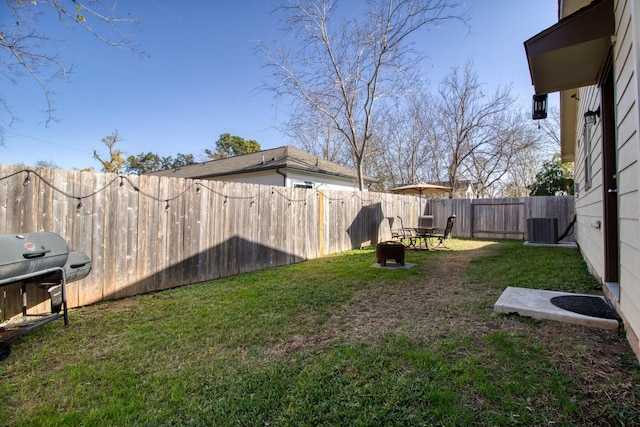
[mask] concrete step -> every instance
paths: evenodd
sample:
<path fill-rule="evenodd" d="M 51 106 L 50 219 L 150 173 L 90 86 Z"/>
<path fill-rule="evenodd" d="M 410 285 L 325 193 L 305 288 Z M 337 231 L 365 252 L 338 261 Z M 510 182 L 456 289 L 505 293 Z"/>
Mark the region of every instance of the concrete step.
<path fill-rule="evenodd" d="M 560 296 L 580 295 L 594 297 L 594 295 L 579 294 L 512 287 L 507 287 L 494 306 L 494 312 L 507 314 L 514 313 L 524 316 L 532 317 L 539 320 L 554 320 L 574 324 L 611 330 L 616 330 L 619 326 L 619 322 L 614 319 L 609 319 L 589 316 L 577 313 L 560 308 L 551 303 L 552 298 Z M 605 301 L 604 297 L 597 296 Z"/>

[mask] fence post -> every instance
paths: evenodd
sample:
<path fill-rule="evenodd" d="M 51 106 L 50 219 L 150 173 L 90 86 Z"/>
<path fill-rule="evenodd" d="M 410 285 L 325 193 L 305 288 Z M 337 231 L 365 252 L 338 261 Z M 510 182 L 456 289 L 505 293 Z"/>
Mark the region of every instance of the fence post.
<path fill-rule="evenodd" d="M 474 206 L 474 202 L 473 198 L 470 202 L 470 206 L 469 213 L 470 223 L 469 227 L 470 231 L 470 237 L 473 238 L 474 236 L 474 214 L 475 210 Z"/>
<path fill-rule="evenodd" d="M 323 257 L 325 255 L 324 246 L 324 223 L 325 219 L 324 206 L 324 202 L 325 196 L 323 190 L 318 190 L 318 253 L 319 257 Z"/>

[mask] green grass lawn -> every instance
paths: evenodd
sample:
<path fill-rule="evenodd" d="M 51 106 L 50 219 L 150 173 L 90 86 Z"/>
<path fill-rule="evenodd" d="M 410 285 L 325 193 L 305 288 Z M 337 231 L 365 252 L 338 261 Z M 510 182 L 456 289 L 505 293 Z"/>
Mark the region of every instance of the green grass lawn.
<path fill-rule="evenodd" d="M 452 251 L 407 251 L 407 262 L 417 264 L 413 269 L 384 270 L 370 267 L 375 261 L 375 249 L 358 250 L 289 266 L 71 310 L 69 328 L 56 321 L 13 342 L 11 356 L 0 364 L 0 425 L 71 426 L 177 425 L 256 426 L 343 425 L 347 426 L 470 425 L 640 425 L 640 368 L 622 333 L 492 313 L 493 305 L 506 286 L 595 293 L 601 289 L 588 274 L 579 252 L 560 248 L 529 248 L 516 241 L 451 240 Z"/>

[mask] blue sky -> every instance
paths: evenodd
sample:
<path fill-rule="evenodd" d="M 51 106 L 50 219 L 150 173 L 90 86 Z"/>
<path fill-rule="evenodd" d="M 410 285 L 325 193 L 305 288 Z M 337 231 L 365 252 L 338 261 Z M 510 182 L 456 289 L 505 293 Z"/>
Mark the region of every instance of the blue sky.
<path fill-rule="evenodd" d="M 0 89 L 18 118 L 10 127 L 4 121 L 5 143 L 0 148 L 0 163 L 30 165 L 39 160 L 51 161 L 61 168 L 76 169 L 92 166 L 99 170 L 100 164 L 92 158 L 92 149 L 105 154 L 101 139 L 117 129 L 124 141 L 119 145 L 128 155 L 151 151 L 163 156 L 181 153 L 198 155 L 206 148 L 212 148 L 219 135 L 226 132 L 259 142 L 263 149 L 285 145 L 289 142 L 277 127 L 287 119 L 288 105 L 278 105 L 271 93 L 259 90 L 260 84 L 267 76 L 256 48 L 260 41 L 284 43 L 277 14 L 271 14 L 275 4 L 269 0 L 228 0 L 179 2 L 167 0 L 141 0 L 133 2 L 117 2 L 118 10 L 137 16 L 140 22 L 130 33 L 144 55 L 138 56 L 129 51 L 109 47 L 78 30 L 61 28 L 59 23 L 43 24 L 42 29 L 54 28 L 56 37 L 66 40 L 60 46 L 60 57 L 65 63 L 75 65 L 69 81 L 51 83 L 58 121 L 45 125 L 45 100 L 35 83 L 26 78 L 20 79 L 16 87 L 3 80 Z M 557 0 L 462 0 L 460 9 L 468 14 L 470 29 L 453 22 L 421 32 L 415 48 L 426 56 L 423 64 L 424 74 L 434 90 L 453 65 L 463 66 L 470 58 L 479 77 L 489 92 L 502 84 L 512 84 L 524 110 L 529 113 L 533 91 L 523 46 L 524 41 L 557 21 Z M 0 27 L 4 26 L 9 18 L 2 2 L 0 6 Z M 551 105 L 557 104 L 556 97 L 551 96 Z"/>

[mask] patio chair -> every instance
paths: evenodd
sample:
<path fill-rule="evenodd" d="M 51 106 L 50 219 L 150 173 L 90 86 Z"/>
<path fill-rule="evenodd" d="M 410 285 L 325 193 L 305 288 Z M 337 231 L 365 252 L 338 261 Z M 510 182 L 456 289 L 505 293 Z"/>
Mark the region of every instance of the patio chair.
<path fill-rule="evenodd" d="M 433 228 L 433 216 L 431 215 L 427 215 L 425 216 L 419 216 L 418 219 L 418 227 L 424 229 L 428 229 Z"/>
<path fill-rule="evenodd" d="M 395 218 L 393 217 L 387 217 L 390 226 L 391 232 L 392 240 L 397 240 L 402 243 L 405 240 L 411 238 L 411 233 L 409 229 L 405 229 L 402 218 L 399 216 L 395 217 L 399 220 L 399 227 L 394 228 Z"/>
<path fill-rule="evenodd" d="M 401 240 L 402 236 L 402 228 L 394 228 L 395 221 L 395 217 L 386 217 L 387 220 L 389 225 L 392 240 Z"/>
<path fill-rule="evenodd" d="M 426 236 L 429 240 L 434 239 L 438 239 L 438 244 L 434 246 L 432 245 L 433 249 L 437 248 L 452 249 L 447 247 L 444 242 L 450 235 L 456 219 L 456 215 L 451 215 L 453 216 L 448 217 L 445 229 L 436 229 L 431 233 L 427 234 Z"/>

